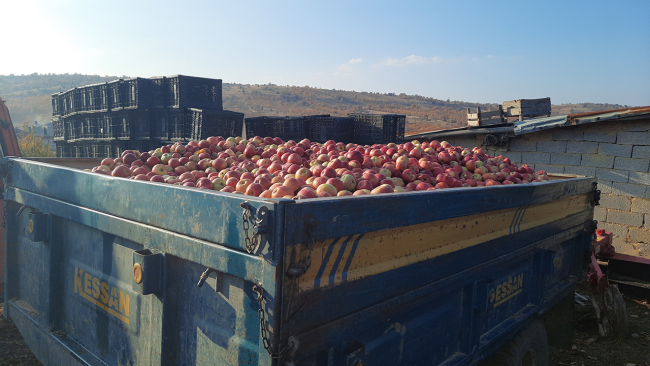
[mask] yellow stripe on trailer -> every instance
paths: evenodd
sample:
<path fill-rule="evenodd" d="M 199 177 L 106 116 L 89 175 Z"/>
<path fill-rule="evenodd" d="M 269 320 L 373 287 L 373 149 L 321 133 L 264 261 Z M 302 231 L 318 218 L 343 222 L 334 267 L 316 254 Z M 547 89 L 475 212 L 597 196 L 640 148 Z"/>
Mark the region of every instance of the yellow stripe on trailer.
<path fill-rule="evenodd" d="M 565 199 L 534 205 L 527 205 L 484 213 L 396 228 L 316 242 L 313 248 L 311 265 L 306 273 L 298 278 L 300 292 L 356 280 L 413 264 L 539 226 L 582 212 L 590 205 L 588 196 L 573 196 Z M 307 254 L 303 243 L 300 256 L 304 258 Z M 288 264 L 291 259 L 287 257 Z"/>

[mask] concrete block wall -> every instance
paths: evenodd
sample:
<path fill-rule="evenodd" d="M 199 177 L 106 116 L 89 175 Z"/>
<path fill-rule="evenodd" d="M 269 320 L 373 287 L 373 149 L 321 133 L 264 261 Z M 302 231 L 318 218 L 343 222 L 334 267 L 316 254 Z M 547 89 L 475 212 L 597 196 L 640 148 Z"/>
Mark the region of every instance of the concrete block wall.
<path fill-rule="evenodd" d="M 601 191 L 601 203 L 595 210 L 595 219 L 599 221 L 599 227 L 613 232 L 615 245 L 618 252 L 650 258 L 650 118 L 641 120 L 623 121 L 607 121 L 541 131 L 520 136 L 512 139 L 504 146 L 483 146 L 489 155 L 504 155 L 517 164 L 527 163 L 536 170 L 544 170 L 550 173 L 557 173 L 593 176 L 598 178 L 598 187 Z M 482 146 L 485 140 L 483 135 L 469 136 L 456 138 L 444 138 L 451 143 L 468 147 Z"/>

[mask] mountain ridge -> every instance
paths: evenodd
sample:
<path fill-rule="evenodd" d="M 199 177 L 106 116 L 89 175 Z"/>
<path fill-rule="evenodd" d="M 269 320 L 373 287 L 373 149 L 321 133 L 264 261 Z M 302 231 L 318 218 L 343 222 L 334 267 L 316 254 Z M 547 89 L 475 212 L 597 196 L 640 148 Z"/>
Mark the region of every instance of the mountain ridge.
<path fill-rule="evenodd" d="M 497 107 L 498 103 L 482 103 L 445 100 L 417 95 L 389 93 L 361 92 L 300 86 L 283 86 L 272 84 L 255 84 L 223 83 L 223 101 L 224 109 L 244 113 L 246 117 L 327 114 L 342 116 L 352 113 L 394 113 L 407 115 L 407 134 L 412 133 L 466 126 L 466 109 L 480 107 L 483 111 Z M 0 97 L 6 100 L 15 126 L 22 126 L 24 122 L 38 121 L 40 127 L 51 121 L 51 94 L 87 85 L 105 82 L 127 77 L 74 74 L 42 74 L 34 73 L 27 75 L 0 75 Z M 574 103 L 568 104 L 552 105 L 552 115 L 608 110 L 628 107 L 623 105 L 604 103 Z"/>

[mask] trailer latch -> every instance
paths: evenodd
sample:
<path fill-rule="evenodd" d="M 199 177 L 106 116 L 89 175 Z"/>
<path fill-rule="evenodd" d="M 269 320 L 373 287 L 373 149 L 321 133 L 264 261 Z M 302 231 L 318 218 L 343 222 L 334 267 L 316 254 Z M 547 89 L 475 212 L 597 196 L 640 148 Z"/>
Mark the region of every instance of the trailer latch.
<path fill-rule="evenodd" d="M 27 235 L 29 239 L 35 242 L 49 241 L 50 233 L 50 225 L 49 223 L 50 219 L 49 214 L 44 213 L 40 212 L 29 212 L 29 220 L 27 226 Z"/>
<path fill-rule="evenodd" d="M 594 206 L 598 206 L 601 196 L 601 191 L 597 189 L 597 183 L 595 182 L 593 183 L 592 184 L 593 192 L 594 192 L 592 200 L 592 205 Z"/>
<path fill-rule="evenodd" d="M 162 261 L 163 257 L 161 253 L 153 253 L 148 249 L 134 251 L 133 256 L 133 274 L 134 282 L 132 286 L 133 290 L 144 295 L 159 292 L 162 288 L 161 284 L 162 280 Z"/>

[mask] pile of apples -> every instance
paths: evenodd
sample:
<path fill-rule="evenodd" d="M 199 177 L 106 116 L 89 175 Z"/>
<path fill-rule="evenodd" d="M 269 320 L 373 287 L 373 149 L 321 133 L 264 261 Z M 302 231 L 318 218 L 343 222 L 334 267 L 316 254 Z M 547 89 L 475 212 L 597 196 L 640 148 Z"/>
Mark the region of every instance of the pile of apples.
<path fill-rule="evenodd" d="M 304 139 L 299 142 L 257 136 L 247 140 L 237 137 L 210 137 L 206 140 L 166 145 L 148 152 L 127 150 L 117 159 L 106 158 L 91 172 L 138 180 L 179 185 L 266 198 L 308 199 L 322 197 L 375 194 L 470 187 L 531 183 L 549 179 L 544 171 L 536 172 L 526 164 L 518 166 L 502 156 L 491 157 L 478 146 L 471 149 L 452 145 L 445 141 L 393 143 L 368 146 L 331 141 L 321 144 Z"/>

